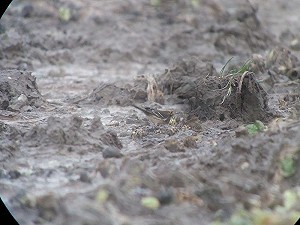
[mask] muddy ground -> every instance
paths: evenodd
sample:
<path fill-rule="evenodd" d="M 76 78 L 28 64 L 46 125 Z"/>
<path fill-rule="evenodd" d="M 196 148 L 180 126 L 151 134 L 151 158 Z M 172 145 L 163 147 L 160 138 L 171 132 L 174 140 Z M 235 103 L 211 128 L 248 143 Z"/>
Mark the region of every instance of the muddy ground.
<path fill-rule="evenodd" d="M 300 2 L 296 0 L 235 1 L 183 0 L 165 1 L 161 0 L 120 0 L 104 1 L 72 0 L 62 1 L 14 0 L 2 18 L 0 24 L 0 191 L 2 199 L 20 224 L 145 224 L 149 225 L 210 224 L 293 224 L 300 215 L 300 105 L 299 101 L 300 91 Z M 172 110 L 173 115 L 168 124 L 156 124 L 131 104 L 153 107 L 160 110 Z"/>

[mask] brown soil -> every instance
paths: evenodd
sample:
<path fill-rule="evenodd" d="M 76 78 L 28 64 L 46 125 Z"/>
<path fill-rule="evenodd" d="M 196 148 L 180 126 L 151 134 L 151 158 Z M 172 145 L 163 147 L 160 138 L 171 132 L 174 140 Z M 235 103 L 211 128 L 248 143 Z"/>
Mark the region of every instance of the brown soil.
<path fill-rule="evenodd" d="M 62 1 L 14 0 L 0 21 L 0 189 L 2 199 L 20 224 L 207 224 L 217 221 L 229 221 L 231 216 L 241 208 L 249 212 L 254 208 L 262 210 L 272 210 L 284 202 L 283 191 L 288 190 L 299 190 L 300 186 L 300 112 L 300 31 L 299 18 L 300 4 L 296 1 L 273 0 L 259 1 L 197 1 L 182 0 L 170 1 L 128 0 L 101 1 L 73 0 Z M 166 124 L 156 124 L 131 104 L 174 112 Z M 282 168 L 282 162 L 289 155 L 293 160 L 293 172 L 287 175 Z M 144 197 L 152 197 L 159 202 L 159 207 L 150 208 L 142 204 Z M 249 134 L 249 124 L 262 124 L 258 120 L 266 126 L 255 135 Z M 248 59 L 247 69 L 238 71 Z M 299 214 L 299 204 L 292 209 Z M 223 72 L 222 67 L 233 57 Z"/>

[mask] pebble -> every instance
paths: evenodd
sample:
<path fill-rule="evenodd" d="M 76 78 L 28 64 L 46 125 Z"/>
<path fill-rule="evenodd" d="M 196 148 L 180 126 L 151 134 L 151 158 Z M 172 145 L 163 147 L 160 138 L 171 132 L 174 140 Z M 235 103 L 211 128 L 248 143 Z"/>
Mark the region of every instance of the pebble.
<path fill-rule="evenodd" d="M 11 179 L 18 179 L 21 175 L 22 174 L 18 171 L 16 170 L 12 170 L 8 172 L 8 176 L 9 175 Z"/>
<path fill-rule="evenodd" d="M 80 181 L 81 181 L 85 183 L 91 183 L 91 179 L 87 173 L 85 172 L 81 172 L 80 175 L 80 179 L 79 177 Z"/>
<path fill-rule="evenodd" d="M 105 158 L 121 158 L 123 155 L 120 150 L 114 147 L 108 147 L 104 149 L 102 153 L 104 159 Z"/>

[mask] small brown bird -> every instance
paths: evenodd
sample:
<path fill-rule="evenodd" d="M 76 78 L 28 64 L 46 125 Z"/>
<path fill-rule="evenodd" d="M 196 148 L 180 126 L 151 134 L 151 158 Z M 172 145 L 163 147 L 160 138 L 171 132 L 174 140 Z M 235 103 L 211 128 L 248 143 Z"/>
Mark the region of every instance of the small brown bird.
<path fill-rule="evenodd" d="M 157 125 L 160 124 L 168 124 L 173 115 L 173 111 L 164 111 L 148 107 L 142 107 L 132 104 L 132 106 L 138 109 L 144 113 L 153 123 Z"/>

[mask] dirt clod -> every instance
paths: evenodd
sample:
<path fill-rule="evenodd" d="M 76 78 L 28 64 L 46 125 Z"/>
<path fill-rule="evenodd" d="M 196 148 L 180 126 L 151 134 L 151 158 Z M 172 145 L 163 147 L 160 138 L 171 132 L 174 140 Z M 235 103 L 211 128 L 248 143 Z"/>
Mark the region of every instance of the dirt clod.
<path fill-rule="evenodd" d="M 53 195 L 49 194 L 50 195 L 45 195 L 40 197 L 36 199 L 36 206 L 39 212 L 40 217 L 48 221 L 54 220 L 59 210 L 59 206 L 58 199 L 56 199 Z"/>
<path fill-rule="evenodd" d="M 166 1 L 162 0 L 92 1 L 81 0 L 47 1 L 14 0 L 1 19 L 0 26 L 0 189 L 1 199 L 20 224 L 72 224 L 77 225 L 98 224 L 163 225 L 204 224 L 232 224 L 241 223 L 254 224 L 258 221 L 280 224 L 294 224 L 295 215 L 299 217 L 299 164 L 300 129 L 299 76 L 300 72 L 299 35 L 300 26 L 299 7 L 296 1 L 272 0 L 265 1 L 251 0 L 186 0 Z M 155 108 L 153 111 L 136 110 L 133 105 Z M 153 122 L 152 116 L 157 116 L 163 123 Z"/>
<path fill-rule="evenodd" d="M 184 152 L 185 150 L 182 145 L 181 143 L 176 140 L 166 140 L 164 144 L 164 147 L 169 151 L 174 153 L 177 152 Z"/>
<path fill-rule="evenodd" d="M 32 76 L 30 72 L 14 70 L 5 70 L 0 72 L 0 88 L 1 92 L 0 97 L 0 109 L 5 110 L 18 111 L 26 105 L 34 106 L 39 107 L 44 101 L 37 87 L 36 78 Z"/>
<path fill-rule="evenodd" d="M 103 158 L 119 158 L 123 156 L 123 155 L 118 148 L 110 147 L 106 147 L 102 152 Z"/>

